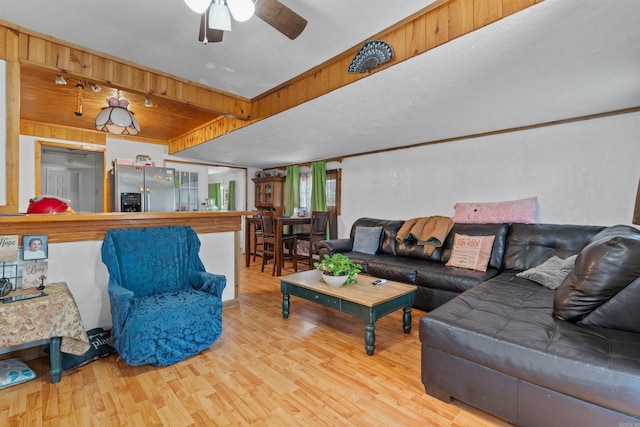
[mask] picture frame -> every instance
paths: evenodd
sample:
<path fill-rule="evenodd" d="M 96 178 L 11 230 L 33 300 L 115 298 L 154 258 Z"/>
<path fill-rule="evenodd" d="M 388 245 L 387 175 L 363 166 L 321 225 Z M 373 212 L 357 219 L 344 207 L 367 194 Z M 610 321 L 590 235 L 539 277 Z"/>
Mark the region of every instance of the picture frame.
<path fill-rule="evenodd" d="M 23 238 L 23 246 L 22 257 L 24 261 L 39 260 L 43 260 L 48 258 L 48 235 L 24 235 Z"/>

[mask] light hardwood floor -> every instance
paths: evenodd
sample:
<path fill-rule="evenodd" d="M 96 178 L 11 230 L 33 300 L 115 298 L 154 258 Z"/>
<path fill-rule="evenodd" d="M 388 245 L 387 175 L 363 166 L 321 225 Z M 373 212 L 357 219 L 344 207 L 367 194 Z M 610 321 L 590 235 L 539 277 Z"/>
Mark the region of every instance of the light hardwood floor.
<path fill-rule="evenodd" d="M 111 356 L 64 373 L 60 384 L 50 384 L 48 358 L 41 358 L 27 362 L 38 374 L 38 379 L 0 391 L 0 426 L 344 426 L 501 426 L 506 424 L 487 414 L 458 402 L 447 404 L 426 395 L 420 379 L 420 348 L 417 323 L 423 312 L 413 310 L 413 331 L 409 335 L 402 333 L 402 310 L 379 320 L 376 324 L 376 348 L 374 356 L 367 356 L 364 349 L 362 320 L 292 296 L 290 318 L 282 319 L 279 280 L 261 271 L 257 264 L 247 268 L 241 267 L 239 306 L 224 309 L 222 337 L 203 353 L 169 367 L 142 366 L 133 368 Z"/>

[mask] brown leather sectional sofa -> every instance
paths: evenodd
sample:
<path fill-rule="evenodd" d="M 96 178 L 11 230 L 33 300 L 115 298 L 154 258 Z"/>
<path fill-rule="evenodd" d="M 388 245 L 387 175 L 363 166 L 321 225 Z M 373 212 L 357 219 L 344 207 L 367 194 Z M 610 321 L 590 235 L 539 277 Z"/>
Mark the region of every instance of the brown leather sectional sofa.
<path fill-rule="evenodd" d="M 640 231 L 628 226 L 610 227 L 544 224 L 455 224 L 443 246 L 428 257 L 410 241 L 397 242 L 394 235 L 404 222 L 361 218 L 354 223 L 350 238 L 322 242 L 321 253 L 342 252 L 362 263 L 364 272 L 381 277 L 418 285 L 415 306 L 430 312 L 418 321 L 422 349 L 422 380 L 428 394 L 445 401 L 455 398 L 494 414 L 517 425 L 640 426 Z M 455 233 L 473 235 L 496 235 L 491 257 L 486 273 L 446 266 Z M 575 267 L 557 291 L 516 275 L 541 264 L 553 255 L 565 258 L 577 254 Z M 378 252 L 374 256 L 351 251 L 356 226 L 383 226 Z"/>

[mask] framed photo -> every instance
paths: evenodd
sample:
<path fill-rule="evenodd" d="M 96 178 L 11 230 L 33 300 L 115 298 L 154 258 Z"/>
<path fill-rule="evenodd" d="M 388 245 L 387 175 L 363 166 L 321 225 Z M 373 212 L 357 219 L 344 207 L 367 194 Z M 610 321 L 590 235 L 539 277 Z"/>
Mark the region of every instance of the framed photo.
<path fill-rule="evenodd" d="M 48 239 L 47 235 L 38 235 L 28 236 L 24 235 L 23 238 L 23 260 L 27 261 L 32 260 L 42 260 L 48 258 Z"/>
<path fill-rule="evenodd" d="M 18 235 L 2 235 L 0 238 L 0 262 L 7 262 L 18 261 L 19 250 L 18 249 Z"/>

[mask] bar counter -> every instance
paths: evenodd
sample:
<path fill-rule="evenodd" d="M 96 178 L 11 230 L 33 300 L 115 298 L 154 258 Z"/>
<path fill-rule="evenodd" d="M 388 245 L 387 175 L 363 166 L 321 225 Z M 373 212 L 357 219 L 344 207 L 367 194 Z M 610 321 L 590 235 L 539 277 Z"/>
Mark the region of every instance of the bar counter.
<path fill-rule="evenodd" d="M 32 214 L 0 215 L 0 235 L 47 235 L 50 243 L 73 242 L 95 240 L 103 240 L 106 230 L 118 228 L 154 227 L 177 225 L 189 225 L 198 233 L 210 233 L 236 231 L 241 231 L 242 223 L 242 216 L 251 215 L 252 212 L 239 211 L 223 212 L 174 212 L 86 213 L 39 214 Z"/>

